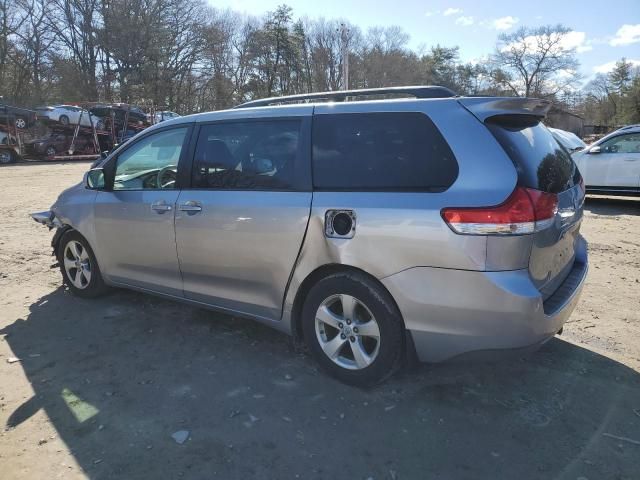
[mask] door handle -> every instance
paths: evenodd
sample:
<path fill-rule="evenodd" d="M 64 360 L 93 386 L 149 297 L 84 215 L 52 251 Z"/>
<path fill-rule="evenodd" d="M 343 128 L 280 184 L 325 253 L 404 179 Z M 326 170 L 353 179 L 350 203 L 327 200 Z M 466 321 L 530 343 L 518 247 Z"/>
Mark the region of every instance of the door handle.
<path fill-rule="evenodd" d="M 202 211 L 202 207 L 198 202 L 194 201 L 187 201 L 187 202 L 180 204 L 179 209 L 181 211 L 194 213 Z"/>
<path fill-rule="evenodd" d="M 151 205 L 151 209 L 158 213 L 164 213 L 172 210 L 172 206 L 163 201 L 158 201 L 160 202 L 156 202 Z"/>

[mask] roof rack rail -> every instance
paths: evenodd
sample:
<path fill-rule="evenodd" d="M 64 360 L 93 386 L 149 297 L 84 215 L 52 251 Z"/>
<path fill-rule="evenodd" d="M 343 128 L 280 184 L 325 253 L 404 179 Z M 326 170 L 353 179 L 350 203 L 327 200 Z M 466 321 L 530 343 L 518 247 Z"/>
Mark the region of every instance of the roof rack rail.
<path fill-rule="evenodd" d="M 401 87 L 373 88 L 368 89 L 333 91 L 294 95 L 268 98 L 251 101 L 236 106 L 233 108 L 246 108 L 297 103 L 308 103 L 312 101 L 325 101 L 342 102 L 353 97 L 361 97 L 381 95 L 403 95 L 412 96 L 419 99 L 434 98 L 448 98 L 456 96 L 454 92 L 446 87 L 438 86 L 405 86 Z"/>

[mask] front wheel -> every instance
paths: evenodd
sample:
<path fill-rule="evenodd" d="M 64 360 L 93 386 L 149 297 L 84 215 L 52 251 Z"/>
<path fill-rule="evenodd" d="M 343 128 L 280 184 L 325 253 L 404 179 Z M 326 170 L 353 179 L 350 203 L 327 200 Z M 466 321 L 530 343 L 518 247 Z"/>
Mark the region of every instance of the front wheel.
<path fill-rule="evenodd" d="M 302 324 L 305 341 L 313 355 L 323 368 L 333 376 L 346 383 L 359 386 L 370 386 L 383 381 L 395 372 L 400 365 L 403 351 L 403 331 L 401 315 L 389 294 L 371 278 L 359 272 L 344 272 L 330 275 L 313 286 L 309 292 L 302 311 Z"/>
<path fill-rule="evenodd" d="M 77 231 L 70 231 L 64 234 L 59 244 L 57 255 L 64 282 L 72 293 L 78 296 L 86 298 L 97 297 L 107 292 L 108 288 L 104 283 L 96 258 L 87 241 Z"/>

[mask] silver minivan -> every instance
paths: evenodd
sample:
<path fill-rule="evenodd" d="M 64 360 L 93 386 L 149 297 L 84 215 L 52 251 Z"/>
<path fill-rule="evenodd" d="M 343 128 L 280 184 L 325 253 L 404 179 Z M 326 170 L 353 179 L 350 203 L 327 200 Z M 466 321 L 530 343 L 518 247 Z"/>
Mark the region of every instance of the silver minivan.
<path fill-rule="evenodd" d="M 408 357 L 431 363 L 479 353 L 535 349 L 558 333 L 576 305 L 587 273 L 586 243 L 579 233 L 583 213 L 584 187 L 575 164 L 542 123 L 550 103 L 532 98 L 459 98 L 443 87 L 403 87 L 284 97 L 254 101 L 229 110 L 182 117 L 150 127 L 107 156 L 86 174 L 83 182 L 63 192 L 49 211 L 32 215 L 38 221 L 56 229 L 52 244 L 66 285 L 76 296 L 95 297 L 113 286 L 129 288 L 255 319 L 305 341 L 314 358 L 332 375 L 350 384 L 369 385 L 389 377 Z"/>

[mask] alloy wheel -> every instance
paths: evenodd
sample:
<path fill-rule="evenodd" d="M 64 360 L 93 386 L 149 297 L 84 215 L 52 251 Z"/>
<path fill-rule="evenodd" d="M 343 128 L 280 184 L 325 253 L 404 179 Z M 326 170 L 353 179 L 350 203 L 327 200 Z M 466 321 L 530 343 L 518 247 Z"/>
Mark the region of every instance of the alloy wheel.
<path fill-rule="evenodd" d="M 7 164 L 11 163 L 12 159 L 12 157 L 11 153 L 5 150 L 1 150 L 3 151 L 0 151 L 0 164 Z"/>
<path fill-rule="evenodd" d="M 69 280 L 75 288 L 82 290 L 88 287 L 91 280 L 91 261 L 87 249 L 78 241 L 72 240 L 67 243 L 64 251 L 63 260 L 65 271 Z"/>
<path fill-rule="evenodd" d="M 15 125 L 18 129 L 22 129 L 26 128 L 26 121 L 22 118 L 17 118 L 15 121 Z"/>
<path fill-rule="evenodd" d="M 341 367 L 350 370 L 359 370 L 367 367 L 373 363 L 378 355 L 380 344 L 380 330 L 377 321 L 366 305 L 355 297 L 345 294 L 331 295 L 321 303 L 316 313 L 315 324 L 316 337 L 322 350 L 328 358 Z"/>

